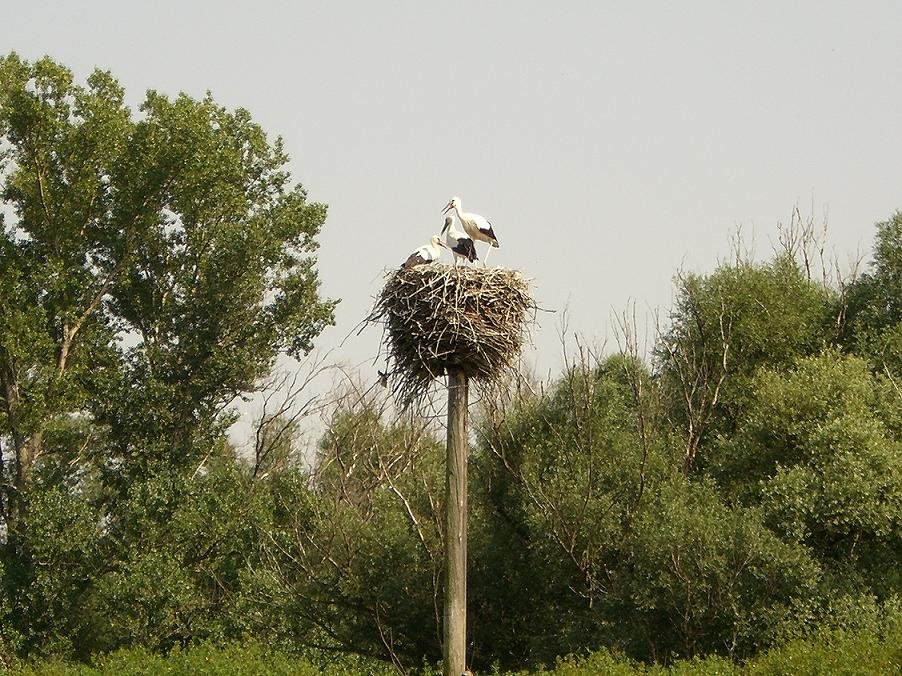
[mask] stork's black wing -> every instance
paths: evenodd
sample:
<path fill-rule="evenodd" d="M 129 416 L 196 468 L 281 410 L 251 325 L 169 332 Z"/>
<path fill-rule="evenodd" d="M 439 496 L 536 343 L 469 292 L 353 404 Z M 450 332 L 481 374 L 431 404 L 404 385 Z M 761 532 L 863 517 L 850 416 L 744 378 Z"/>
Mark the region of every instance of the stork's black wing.
<path fill-rule="evenodd" d="M 462 238 L 458 240 L 457 244 L 453 249 L 454 252 L 462 256 L 466 257 L 469 262 L 472 262 L 478 259 L 474 242 L 469 238 Z"/>
<path fill-rule="evenodd" d="M 480 231 L 486 236 L 491 238 L 491 243 L 493 247 L 500 247 L 496 236 L 493 231 L 493 228 L 491 222 L 487 220 L 486 222 L 489 224 L 489 227 L 484 229 L 481 228 Z"/>

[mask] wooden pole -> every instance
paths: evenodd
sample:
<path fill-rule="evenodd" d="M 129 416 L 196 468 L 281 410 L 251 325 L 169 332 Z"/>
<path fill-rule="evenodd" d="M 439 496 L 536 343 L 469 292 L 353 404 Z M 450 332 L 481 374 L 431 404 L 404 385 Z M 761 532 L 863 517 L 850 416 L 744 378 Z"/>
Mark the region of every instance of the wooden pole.
<path fill-rule="evenodd" d="M 468 386 L 466 373 L 461 369 L 449 369 L 448 382 L 448 403 L 445 530 L 446 538 L 445 556 L 444 639 L 443 651 L 445 676 L 460 676 L 466 670 L 467 528 L 467 460 L 468 450 L 467 427 Z"/>

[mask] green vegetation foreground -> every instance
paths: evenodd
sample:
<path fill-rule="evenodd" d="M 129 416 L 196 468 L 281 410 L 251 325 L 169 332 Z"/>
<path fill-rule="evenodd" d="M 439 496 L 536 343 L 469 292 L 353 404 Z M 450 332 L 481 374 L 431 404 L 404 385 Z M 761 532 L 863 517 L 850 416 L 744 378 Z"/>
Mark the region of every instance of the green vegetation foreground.
<path fill-rule="evenodd" d="M 0 61 L 0 192 L 4 201 L 0 259 L 0 522 L 0 661 L 7 666 L 35 660 L 67 674 L 54 660 L 78 661 L 127 674 L 164 664 L 187 671 L 196 660 L 238 668 L 241 653 L 298 671 L 303 659 L 349 672 L 421 669 L 441 657 L 443 455 L 432 430 L 418 418 L 388 418 L 385 401 L 371 394 L 337 396 L 313 459 L 296 434 L 305 394 L 260 420 L 253 452 L 241 455 L 228 443 L 229 403 L 262 387 L 279 354 L 303 355 L 330 319 L 334 302 L 320 299 L 313 250 L 326 212 L 290 182 L 280 141 L 270 141 L 244 110 L 229 112 L 211 101 L 148 93 L 137 117 L 124 106 L 122 89 L 108 73 L 94 72 L 83 86 L 51 59 L 28 64 L 13 54 Z M 591 655 L 559 664 L 558 674 L 641 669 L 638 662 L 732 674 L 736 663 L 751 673 L 780 673 L 787 665 L 832 663 L 845 673 L 880 673 L 897 661 L 902 594 L 902 213 L 877 226 L 868 272 L 844 281 L 816 274 L 812 229 L 800 223 L 769 261 L 736 259 L 705 275 L 679 274 L 673 310 L 646 362 L 630 323 L 623 323 L 620 353 L 602 357 L 580 349 L 557 380 L 545 389 L 518 382 L 481 402 L 470 467 L 469 660 L 478 671 L 550 668 L 566 655 Z"/>
<path fill-rule="evenodd" d="M 653 676 L 766 676 L 834 674 L 898 674 L 902 668 L 902 632 L 898 630 L 880 639 L 868 632 L 822 636 L 806 641 L 796 640 L 738 665 L 727 658 L 715 656 L 676 661 L 669 666 L 645 665 L 602 651 L 580 658 L 567 658 L 548 669 L 512 672 L 501 672 L 493 669 L 491 673 L 523 676 L 530 674 L 556 676 L 640 676 L 645 674 Z M 397 669 L 383 662 L 353 658 L 328 659 L 321 655 L 310 658 L 264 649 L 253 641 L 221 647 L 199 644 L 184 651 L 176 650 L 164 657 L 142 648 L 123 650 L 97 658 L 92 666 L 51 661 L 11 670 L 16 676 L 154 676 L 161 673 L 189 676 L 256 676 L 263 673 L 278 676 L 301 676 L 323 674 L 327 676 L 360 675 L 373 676 L 398 674 Z M 421 670 L 422 676 L 438 676 L 442 669 L 426 667 Z"/>

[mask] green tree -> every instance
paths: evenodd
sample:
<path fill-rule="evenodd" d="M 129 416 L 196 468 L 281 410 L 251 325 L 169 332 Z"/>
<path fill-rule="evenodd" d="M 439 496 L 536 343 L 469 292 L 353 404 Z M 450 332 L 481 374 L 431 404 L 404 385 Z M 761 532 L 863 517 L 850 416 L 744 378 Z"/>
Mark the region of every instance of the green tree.
<path fill-rule="evenodd" d="M 799 544 L 785 543 L 763 523 L 760 512 L 725 503 L 712 481 L 683 475 L 683 456 L 679 437 L 672 433 L 666 414 L 669 406 L 651 375 L 630 357 L 619 355 L 593 365 L 589 362 L 575 364 L 545 396 L 524 398 L 484 431 L 485 445 L 474 463 L 478 528 L 474 537 L 472 590 L 477 602 L 475 640 L 506 666 L 523 665 L 523 656 L 540 663 L 550 663 L 561 654 L 608 646 L 647 661 L 715 652 L 744 656 L 773 641 L 786 623 L 796 618 L 796 608 L 815 594 L 819 568 Z"/>
<path fill-rule="evenodd" d="M 625 538 L 643 501 L 662 479 L 671 461 L 667 434 L 655 420 L 657 412 L 639 392 L 654 390 L 647 369 L 629 357 L 619 356 L 597 361 L 584 352 L 543 397 L 525 393 L 508 404 L 501 400 L 485 414 L 479 432 L 480 443 L 472 464 L 474 526 L 470 546 L 474 633 L 480 651 L 500 659 L 505 666 L 519 665 L 524 655 L 541 662 L 553 661 L 555 656 L 616 640 L 607 612 L 614 588 L 618 585 Z"/>
<path fill-rule="evenodd" d="M 796 357 L 816 353 L 832 340 L 828 330 L 833 292 L 810 280 L 800 264 L 788 254 L 782 252 L 770 262 L 759 264 L 744 260 L 722 265 L 708 275 L 680 275 L 677 279 L 677 297 L 671 315 L 671 324 L 656 346 L 656 371 L 673 405 L 673 417 L 684 438 L 684 469 L 688 472 L 694 468 L 703 445 L 714 434 L 731 432 L 750 392 L 749 379 L 761 366 L 779 367 L 791 364 Z"/>
<path fill-rule="evenodd" d="M 846 347 L 868 358 L 875 369 L 894 383 L 900 395 L 898 402 L 902 407 L 902 367 L 902 212 L 897 212 L 891 219 L 877 224 L 872 263 L 868 272 L 862 275 L 851 284 L 847 292 L 843 338 Z"/>
<path fill-rule="evenodd" d="M 222 640 L 242 637 L 244 627 L 239 610 L 243 579 L 246 569 L 257 561 L 259 527 L 272 519 L 272 502 L 266 489 L 256 486 L 236 463 L 221 463 L 196 477 L 158 472 L 153 478 L 134 483 L 128 499 L 116 509 L 116 524 L 105 534 L 100 565 L 90 574 L 91 587 L 82 599 L 80 615 L 85 639 L 78 647 L 80 657 L 125 646 L 140 645 L 162 652 L 200 640 Z"/>
<path fill-rule="evenodd" d="M 902 594 L 902 575 L 898 563 L 898 553 L 902 548 L 902 443 L 883 419 L 883 400 L 892 394 L 870 373 L 864 360 L 831 350 L 817 356 L 800 359 L 794 369 L 786 371 L 761 370 L 751 382 L 752 400 L 734 436 L 720 439 L 712 451 L 711 471 L 725 489 L 746 504 L 762 506 L 769 523 L 785 540 L 802 544 L 835 570 L 844 590 L 856 593 Z"/>
<path fill-rule="evenodd" d="M 409 668 L 440 657 L 442 578 L 443 451 L 422 427 L 408 422 L 384 423 L 376 403 L 369 401 L 338 407 L 321 442 L 316 469 L 312 475 L 297 471 L 284 472 L 267 481 L 277 506 L 273 522 L 262 535 L 264 558 L 247 587 L 254 590 L 254 598 L 248 598 L 248 606 L 264 612 L 264 626 L 276 615 L 275 625 L 293 640 L 338 652 L 351 652 L 387 660 Z"/>
<path fill-rule="evenodd" d="M 212 100 L 148 92 L 136 116 L 124 103 L 123 90 L 109 72 L 95 71 L 80 85 L 66 68 L 47 57 L 31 64 L 13 53 L 0 59 L 0 190 L 5 218 L 0 236 L 0 443 L 4 460 L 2 519 L 8 535 L 2 551 L 5 588 L 12 597 L 11 614 L 25 650 L 67 653 L 75 640 L 81 650 L 106 649 L 134 641 L 161 649 L 202 636 L 222 635 L 229 620 L 208 621 L 225 613 L 239 584 L 239 571 L 257 549 L 239 518 L 268 519 L 251 481 L 239 468 L 224 435 L 233 418 L 226 407 L 243 393 L 255 390 L 280 353 L 303 354 L 331 318 L 334 302 L 319 298 L 314 252 L 327 208 L 307 201 L 304 189 L 291 181 L 281 139 L 270 140 L 245 109 L 227 110 Z"/>
<path fill-rule="evenodd" d="M 759 512 L 725 504 L 710 481 L 690 481 L 678 475 L 658 488 L 640 514 L 625 548 L 626 572 L 614 588 L 622 606 L 613 616 L 623 618 L 622 641 L 636 655 L 657 661 L 715 653 L 726 654 L 734 658 L 748 656 L 773 643 L 785 628 L 804 616 L 804 605 L 817 595 L 820 568 L 801 546 L 784 542 L 765 526 Z"/>
<path fill-rule="evenodd" d="M 137 120 L 123 103 L 123 90 L 108 72 L 96 71 L 80 86 L 66 68 L 46 58 L 30 64 L 12 53 L 0 61 L 0 130 L 3 152 L 2 195 L 9 217 L 0 239 L 0 304 L 6 320 L 0 331 L 0 375 L 2 379 L 3 440 L 11 449 L 12 487 L 7 496 L 7 519 L 27 493 L 29 478 L 46 449 L 46 433 L 72 412 L 90 411 L 96 421 L 105 424 L 126 473 L 156 461 L 181 466 L 197 460 L 230 421 L 222 410 L 242 391 L 251 390 L 281 350 L 296 354 L 310 349 L 312 340 L 331 319 L 333 302 L 320 300 L 312 250 L 325 215 L 325 206 L 307 203 L 303 188 L 291 185 L 281 139 L 271 143 L 245 110 L 227 111 L 208 97 L 199 101 L 182 94 L 174 100 L 149 91 Z"/>

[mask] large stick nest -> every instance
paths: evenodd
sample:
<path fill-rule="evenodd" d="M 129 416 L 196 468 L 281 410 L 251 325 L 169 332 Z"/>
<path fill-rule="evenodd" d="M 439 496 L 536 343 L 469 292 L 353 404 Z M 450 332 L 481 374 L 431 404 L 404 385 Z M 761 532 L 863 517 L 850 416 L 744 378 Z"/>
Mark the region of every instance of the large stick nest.
<path fill-rule="evenodd" d="M 515 366 L 523 344 L 527 338 L 527 320 L 534 320 L 537 307 L 529 292 L 529 283 L 519 272 L 500 268 L 456 267 L 440 264 L 429 264 L 391 272 L 368 320 L 385 323 L 384 346 L 389 363 L 392 392 L 404 407 L 423 399 L 434 379 L 453 369 L 461 369 L 471 378 L 490 385 Z"/>

